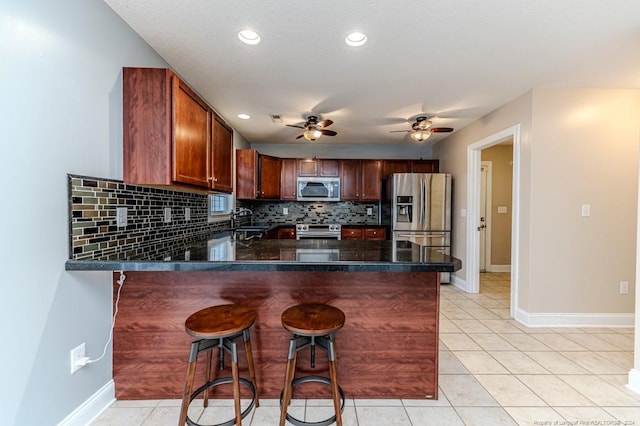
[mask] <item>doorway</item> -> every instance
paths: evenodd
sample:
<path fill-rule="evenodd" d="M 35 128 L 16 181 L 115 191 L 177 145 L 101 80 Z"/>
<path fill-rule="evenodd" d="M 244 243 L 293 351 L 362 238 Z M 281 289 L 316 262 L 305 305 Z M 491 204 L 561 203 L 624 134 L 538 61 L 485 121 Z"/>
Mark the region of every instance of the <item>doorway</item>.
<path fill-rule="evenodd" d="M 481 151 L 485 149 L 512 139 L 513 143 L 512 163 L 513 161 L 511 207 L 511 229 L 510 310 L 511 316 L 515 319 L 518 306 L 518 280 L 519 202 L 520 158 L 520 125 L 515 125 L 471 144 L 467 148 L 467 219 L 466 226 L 467 230 L 466 237 L 466 291 L 473 293 L 479 293 L 480 287 L 480 234 L 478 230 L 481 225 L 480 219 L 481 191 Z"/>
<path fill-rule="evenodd" d="M 481 161 L 480 180 L 481 185 L 480 194 L 480 224 L 478 228 L 479 234 L 479 270 L 481 273 L 486 272 L 491 264 L 491 223 L 490 219 L 492 200 L 492 163 L 489 161 Z"/>

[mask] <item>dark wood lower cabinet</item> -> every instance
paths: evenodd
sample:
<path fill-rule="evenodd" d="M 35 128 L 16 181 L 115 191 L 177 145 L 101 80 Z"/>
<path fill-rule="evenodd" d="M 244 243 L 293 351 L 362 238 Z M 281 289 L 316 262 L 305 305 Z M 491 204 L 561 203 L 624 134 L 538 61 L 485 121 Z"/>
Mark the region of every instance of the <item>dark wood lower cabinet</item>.
<path fill-rule="evenodd" d="M 283 385 L 288 346 L 290 335 L 281 327 L 280 316 L 285 309 L 295 304 L 310 302 L 328 303 L 344 310 L 346 317 L 345 327 L 336 334 L 339 379 L 347 398 L 404 398 L 437 399 L 439 286 L 437 273 L 260 272 L 126 272 L 127 279 L 122 289 L 118 315 L 114 330 L 113 371 L 117 399 L 174 399 L 181 398 L 191 340 L 184 330 L 184 322 L 191 313 L 208 306 L 229 303 L 243 303 L 257 310 L 257 320 L 251 332 L 260 398 L 278 398 Z M 327 363 L 323 351 L 318 351 L 315 370 L 309 368 L 308 349 L 299 353 L 299 367 L 306 374 L 324 374 Z M 293 397 L 329 397 L 328 386 L 300 385 Z M 215 388 L 212 397 L 231 397 L 228 385 Z M 240 375 L 247 375 L 246 359 L 243 350 L 240 357 Z M 115 292 L 119 274 L 113 276 Z M 203 379 L 203 370 L 197 372 L 196 378 Z M 224 370 L 219 376 L 230 374 Z"/>

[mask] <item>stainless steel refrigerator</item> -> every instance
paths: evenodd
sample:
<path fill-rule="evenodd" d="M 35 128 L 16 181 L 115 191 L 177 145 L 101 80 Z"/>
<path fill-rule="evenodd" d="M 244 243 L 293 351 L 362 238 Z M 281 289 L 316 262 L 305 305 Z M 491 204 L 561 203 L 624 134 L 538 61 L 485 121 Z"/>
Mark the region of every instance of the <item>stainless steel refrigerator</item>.
<path fill-rule="evenodd" d="M 423 250 L 434 250 L 451 255 L 451 198 L 452 178 L 450 174 L 432 173 L 396 173 L 389 178 L 386 198 L 390 209 L 389 213 L 393 241 L 410 241 L 420 245 Z M 450 273 L 442 273 L 440 277 L 442 283 L 450 283 Z"/>

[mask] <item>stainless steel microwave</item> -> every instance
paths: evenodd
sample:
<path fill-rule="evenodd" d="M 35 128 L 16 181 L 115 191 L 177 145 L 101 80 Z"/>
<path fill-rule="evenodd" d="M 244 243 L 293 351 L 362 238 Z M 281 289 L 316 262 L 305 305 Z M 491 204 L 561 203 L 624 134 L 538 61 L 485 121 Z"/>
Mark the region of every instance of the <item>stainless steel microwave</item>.
<path fill-rule="evenodd" d="M 340 179 L 336 177 L 297 177 L 297 201 L 340 201 Z"/>

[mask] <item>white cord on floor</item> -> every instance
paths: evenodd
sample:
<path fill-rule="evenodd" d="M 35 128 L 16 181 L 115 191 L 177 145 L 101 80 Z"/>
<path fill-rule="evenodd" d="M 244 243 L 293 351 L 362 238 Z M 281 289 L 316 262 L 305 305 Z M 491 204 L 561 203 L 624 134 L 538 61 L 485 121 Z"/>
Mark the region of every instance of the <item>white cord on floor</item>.
<path fill-rule="evenodd" d="M 120 298 L 120 294 L 124 283 L 126 279 L 126 277 L 123 271 L 120 271 L 119 281 L 118 279 L 117 283 L 119 286 L 115 303 L 114 312 L 108 340 L 105 345 L 102 355 L 98 358 L 94 360 L 88 359 L 84 363 L 87 364 L 94 363 L 99 361 L 106 355 L 108 346 L 112 341 L 113 337 L 113 333 L 115 325 L 116 317 L 118 313 L 118 303 Z"/>

